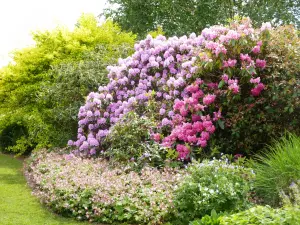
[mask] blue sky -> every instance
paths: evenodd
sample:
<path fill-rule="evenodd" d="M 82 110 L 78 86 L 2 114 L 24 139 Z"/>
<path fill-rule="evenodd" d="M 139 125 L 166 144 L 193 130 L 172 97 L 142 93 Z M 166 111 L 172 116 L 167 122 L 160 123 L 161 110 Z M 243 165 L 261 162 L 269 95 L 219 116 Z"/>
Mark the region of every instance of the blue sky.
<path fill-rule="evenodd" d="M 1 30 L 0 41 L 0 67 L 5 65 L 10 61 L 9 54 L 12 50 L 22 48 L 33 44 L 30 34 L 31 31 L 38 30 L 52 29 L 58 25 L 63 25 L 71 29 L 72 29 L 77 20 L 82 13 L 93 13 L 95 16 L 101 13 L 105 5 L 106 0 L 27 0 L 8 0 L 6 1 L 2 1 L 0 7 L 0 26 Z"/>

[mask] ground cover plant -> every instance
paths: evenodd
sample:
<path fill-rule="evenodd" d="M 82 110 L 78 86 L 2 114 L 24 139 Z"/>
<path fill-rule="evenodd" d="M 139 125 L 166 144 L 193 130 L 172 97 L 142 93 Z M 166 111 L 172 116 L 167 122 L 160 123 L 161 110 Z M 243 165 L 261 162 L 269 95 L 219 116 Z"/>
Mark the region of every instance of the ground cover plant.
<path fill-rule="evenodd" d="M 114 224 L 123 222 L 127 224 L 160 224 L 168 219 L 173 212 L 174 208 L 173 203 L 173 192 L 182 179 L 185 172 L 177 169 L 167 168 L 160 170 L 149 167 L 145 167 L 138 173 L 134 171 L 128 166 L 127 167 L 114 165 L 112 168 L 106 159 L 84 159 L 74 156 L 56 153 L 39 152 L 34 157 L 28 168 L 31 182 L 35 184 L 34 193 L 48 206 L 56 212 L 66 216 L 71 216 L 81 220 L 87 220 L 91 222 L 101 222 Z"/>

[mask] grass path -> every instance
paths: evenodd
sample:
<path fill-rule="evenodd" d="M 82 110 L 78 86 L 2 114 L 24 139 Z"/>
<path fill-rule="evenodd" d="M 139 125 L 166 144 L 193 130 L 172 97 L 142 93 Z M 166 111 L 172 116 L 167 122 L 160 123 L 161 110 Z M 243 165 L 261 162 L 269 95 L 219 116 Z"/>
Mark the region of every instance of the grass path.
<path fill-rule="evenodd" d="M 71 219 L 63 218 L 53 214 L 43 207 L 36 198 L 32 196 L 30 188 L 26 186 L 26 181 L 22 173 L 22 161 L 16 159 L 6 155 L 0 154 L 0 224 L 3 225 L 86 225 L 89 223 L 78 222 Z"/>

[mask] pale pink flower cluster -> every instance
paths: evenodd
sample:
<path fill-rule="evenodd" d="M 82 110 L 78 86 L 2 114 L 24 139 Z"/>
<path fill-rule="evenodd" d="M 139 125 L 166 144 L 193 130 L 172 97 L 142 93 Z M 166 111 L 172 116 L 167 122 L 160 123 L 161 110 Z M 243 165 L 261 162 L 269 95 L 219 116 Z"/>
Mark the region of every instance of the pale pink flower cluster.
<path fill-rule="evenodd" d="M 63 211 L 68 213 L 81 220 L 98 221 L 104 221 L 109 218 L 113 225 L 116 220 L 114 216 L 118 214 L 118 204 L 123 203 L 125 208 L 134 208 L 135 210 L 131 212 L 131 217 L 137 219 L 130 219 L 136 224 L 160 224 L 169 213 L 173 212 L 173 194 L 176 187 L 182 180 L 186 172 L 182 170 L 167 168 L 160 170 L 154 168 L 146 167 L 139 173 L 129 170 L 129 168 L 118 166 L 111 168 L 110 164 L 104 159 L 84 159 L 71 155 L 66 155 L 55 153 L 48 153 L 41 151 L 29 165 L 31 171 L 29 175 L 31 182 L 35 187 L 33 193 L 54 210 L 59 212 Z"/>

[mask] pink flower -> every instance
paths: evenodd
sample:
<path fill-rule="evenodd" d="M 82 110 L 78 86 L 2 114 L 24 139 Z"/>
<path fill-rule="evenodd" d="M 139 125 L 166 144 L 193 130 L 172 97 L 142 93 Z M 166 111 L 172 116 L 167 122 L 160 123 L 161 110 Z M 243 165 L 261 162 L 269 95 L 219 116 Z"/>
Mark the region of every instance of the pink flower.
<path fill-rule="evenodd" d="M 197 144 L 198 145 L 199 145 L 203 148 L 207 146 L 207 141 L 205 140 L 199 140 Z"/>
<path fill-rule="evenodd" d="M 211 134 L 213 134 L 215 131 L 215 126 L 213 125 L 211 126 L 207 128 L 206 127 L 206 131 L 207 131 Z"/>
<path fill-rule="evenodd" d="M 202 118 L 198 115 L 193 114 L 192 117 L 192 121 L 195 122 L 202 120 L 200 119 Z"/>
<path fill-rule="evenodd" d="M 207 132 L 203 131 L 201 134 L 201 139 L 206 140 L 206 141 L 209 140 L 210 136 L 211 135 Z"/>
<path fill-rule="evenodd" d="M 249 62 L 250 64 L 251 60 L 251 57 L 247 54 L 240 54 L 240 59 L 243 61 Z"/>
<path fill-rule="evenodd" d="M 258 54 L 260 51 L 260 46 L 255 46 L 252 50 L 252 51 L 254 54 Z"/>
<path fill-rule="evenodd" d="M 180 114 L 185 117 L 186 116 L 188 115 L 188 112 L 183 106 L 180 110 Z"/>
<path fill-rule="evenodd" d="M 222 77 L 222 79 L 226 84 L 229 78 L 227 74 L 223 74 Z"/>
<path fill-rule="evenodd" d="M 191 136 L 189 136 L 187 137 L 187 141 L 191 143 L 196 143 L 197 141 L 197 139 L 195 135 Z"/>
<path fill-rule="evenodd" d="M 255 88 L 251 89 L 251 94 L 254 96 L 259 96 L 261 92 L 264 88 L 265 87 L 263 83 L 259 83 Z"/>
<path fill-rule="evenodd" d="M 182 159 L 187 159 L 190 151 L 188 147 L 184 145 L 178 144 L 176 147 L 176 149 L 179 154 L 179 158 Z"/>
<path fill-rule="evenodd" d="M 221 111 L 220 110 L 217 112 L 213 112 L 214 118 L 213 116 L 213 121 L 215 121 L 219 120 L 222 116 L 221 115 Z"/>
<path fill-rule="evenodd" d="M 207 95 L 203 98 L 203 102 L 205 105 L 209 105 L 213 103 L 215 101 L 216 95 L 213 95 L 209 94 Z"/>
<path fill-rule="evenodd" d="M 228 59 L 226 62 L 224 59 L 223 64 L 223 66 L 224 68 L 229 67 L 234 67 L 236 65 L 237 61 L 236 59 Z"/>
<path fill-rule="evenodd" d="M 232 91 L 232 93 L 236 94 L 239 93 L 239 87 L 237 83 L 233 83 L 229 85 L 228 89 Z"/>
<path fill-rule="evenodd" d="M 212 122 L 210 121 L 204 121 L 203 123 L 203 127 L 205 128 L 209 128 L 208 127 L 212 126 Z"/>
<path fill-rule="evenodd" d="M 262 46 L 262 41 L 258 41 L 257 44 L 257 46 Z"/>
<path fill-rule="evenodd" d="M 198 122 L 196 122 L 192 125 L 192 129 L 196 131 L 197 132 L 202 132 L 204 128 L 202 122 L 196 121 Z"/>
<path fill-rule="evenodd" d="M 255 78 L 256 79 L 252 78 L 250 79 L 250 83 L 254 84 L 257 83 L 257 84 L 260 83 L 260 77 L 259 77 Z"/>
<path fill-rule="evenodd" d="M 156 133 L 152 135 L 153 140 L 157 142 L 161 141 L 160 140 L 160 134 L 158 133 Z"/>
<path fill-rule="evenodd" d="M 256 66 L 263 69 L 266 67 L 266 61 L 264 60 L 256 59 Z"/>

